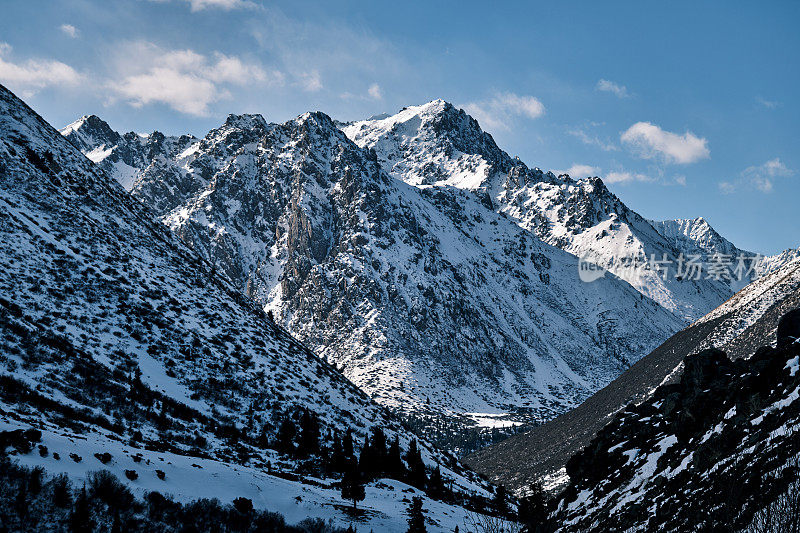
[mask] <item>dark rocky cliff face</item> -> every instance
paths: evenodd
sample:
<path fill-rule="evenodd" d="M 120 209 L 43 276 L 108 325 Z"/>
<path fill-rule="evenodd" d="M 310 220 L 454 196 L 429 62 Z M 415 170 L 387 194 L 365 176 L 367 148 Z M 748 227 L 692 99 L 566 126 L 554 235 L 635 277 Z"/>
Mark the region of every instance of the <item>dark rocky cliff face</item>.
<path fill-rule="evenodd" d="M 602 429 L 587 447 L 568 461 L 566 468 L 571 482 L 560 496 L 553 517 L 558 530 L 579 531 L 601 526 L 607 531 L 623 531 L 631 529 L 672 531 L 701 530 L 738 530 L 747 526 L 755 513 L 785 491 L 789 483 L 798 478 L 797 460 L 800 455 L 800 439 L 797 434 L 800 421 L 800 374 L 798 363 L 800 356 L 800 312 L 799 308 L 785 315 L 778 326 L 777 348 L 763 347 L 748 359 L 731 360 L 721 350 L 709 349 L 686 358 L 682 377 L 678 383 L 659 387 L 647 401 L 627 407 Z"/>

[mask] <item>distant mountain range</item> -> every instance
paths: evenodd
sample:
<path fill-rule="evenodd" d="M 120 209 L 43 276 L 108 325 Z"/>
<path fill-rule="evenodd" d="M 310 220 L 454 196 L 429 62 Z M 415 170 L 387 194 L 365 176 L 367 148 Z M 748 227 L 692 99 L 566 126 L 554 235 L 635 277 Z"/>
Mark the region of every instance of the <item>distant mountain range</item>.
<path fill-rule="evenodd" d="M 678 279 L 645 269 L 632 277 L 619 258 L 677 257 L 698 249 L 734 255 L 744 253 L 718 235 L 702 220 L 652 224 L 628 208 L 596 178 L 578 181 L 527 167 L 501 150 L 468 114 L 440 100 L 362 122 L 338 123 L 321 113 L 308 113 L 284 124 L 269 124 L 259 115 L 233 116 L 203 137 L 118 134 L 96 116 L 84 117 L 61 131 L 70 141 L 151 209 L 186 243 L 297 336 L 381 404 L 406 413 L 447 417 L 464 426 L 535 422 L 547 419 L 574 407 L 674 333 L 729 298 L 737 287 L 728 280 Z M 594 283 L 583 283 L 577 275 L 580 256 L 613 272 Z"/>
<path fill-rule="evenodd" d="M 568 481 L 565 469 L 568 460 L 589 444 L 601 429 L 613 420 L 617 413 L 630 404 L 648 401 L 657 386 L 679 382 L 683 369 L 683 362 L 688 356 L 712 347 L 723 350 L 733 359 L 749 357 L 761 346 L 775 344 L 777 323 L 782 315 L 800 307 L 800 259 L 795 259 L 777 270 L 756 280 L 709 314 L 672 337 L 578 407 L 527 433 L 512 437 L 491 447 L 485 448 L 466 458 L 466 462 L 475 469 L 488 475 L 497 482 L 505 483 L 518 490 L 525 490 L 533 481 L 542 480 L 554 488 Z"/>
<path fill-rule="evenodd" d="M 789 486 L 797 455 L 800 250 L 736 264 L 753 256 L 722 237 L 703 219 L 648 221 L 627 207 L 597 177 L 578 181 L 528 166 L 503 152 L 471 116 L 441 100 L 357 122 L 340 123 L 317 111 L 277 125 L 258 115 L 234 115 L 202 137 L 117 132 L 93 114 L 57 131 L 0 85 L 0 457 L 4 485 L 14 486 L 19 525 L 30 497 L 27 480 L 46 473 L 97 484 L 96 470 L 107 469 L 139 497 L 156 490 L 184 503 L 197 497 L 220 498 L 231 513 L 254 508 L 280 512 L 291 523 L 311 517 L 383 531 L 403 531 L 410 497 L 424 496 L 428 524 L 435 530 L 453 530 L 475 512 L 512 516 L 501 492 L 408 428 L 437 435 L 447 426 L 463 429 L 544 424 L 468 456 L 465 463 L 521 495 L 535 481 L 560 492 L 549 516 L 562 531 L 604 528 L 681 530 L 705 520 L 742 527 Z M 739 275 L 689 274 L 679 267 L 688 259 L 740 269 Z M 342 499 L 368 481 L 360 513 Z M 663 273 L 658 259 L 676 270 Z"/>
<path fill-rule="evenodd" d="M 635 276 L 622 262 L 623 258 L 648 261 L 651 256 L 676 259 L 684 250 L 681 246 L 694 242 L 691 237 L 678 241 L 668 239 L 646 220 L 625 205 L 596 178 L 575 181 L 566 176 L 558 177 L 527 165 L 499 149 L 490 135 L 482 131 L 476 121 L 463 111 L 441 100 L 417 107 L 410 107 L 391 117 L 346 125 L 343 130 L 359 145 L 374 150 L 385 168 L 398 179 L 420 187 L 455 187 L 475 192 L 493 209 L 509 218 L 544 241 L 577 256 L 589 259 L 629 282 L 638 290 L 680 318 L 691 322 L 732 295 L 730 284 L 713 280 L 677 280 L 674 275 L 664 278 L 652 270 L 638 271 Z M 721 237 L 716 243 L 707 242 L 709 251 L 739 251 Z"/>

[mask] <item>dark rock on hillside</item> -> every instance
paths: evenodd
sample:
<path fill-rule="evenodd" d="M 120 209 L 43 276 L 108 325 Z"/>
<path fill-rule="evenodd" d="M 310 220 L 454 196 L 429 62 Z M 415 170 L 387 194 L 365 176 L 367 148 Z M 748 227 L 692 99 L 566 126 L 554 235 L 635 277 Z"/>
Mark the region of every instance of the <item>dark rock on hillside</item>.
<path fill-rule="evenodd" d="M 748 525 L 754 514 L 785 491 L 789 482 L 798 477 L 797 460 L 800 455 L 800 438 L 796 435 L 800 418 L 800 373 L 798 369 L 799 344 L 783 343 L 777 348 L 763 347 L 748 359 L 730 360 L 724 352 L 712 348 L 686 358 L 681 381 L 661 386 L 646 401 L 628 406 L 600 431 L 587 447 L 568 461 L 565 469 L 571 481 L 560 496 L 552 517 L 559 531 L 587 531 L 601 526 L 606 531 L 645 530 L 649 531 L 740 530 Z M 800 336 L 798 310 L 782 318 L 779 328 L 781 339 Z"/>
<path fill-rule="evenodd" d="M 712 332 L 717 323 L 710 322 L 692 326 L 674 335 L 658 348 L 636 363 L 610 384 L 593 395 L 576 408 L 526 433 L 517 435 L 467 456 L 464 461 L 477 471 L 514 489 L 524 491 L 532 482 L 543 481 L 552 490 L 565 482 L 563 470 L 568 459 L 588 444 L 598 431 L 608 423 L 616 412 L 631 402 L 639 401 L 662 382 L 687 354 Z"/>

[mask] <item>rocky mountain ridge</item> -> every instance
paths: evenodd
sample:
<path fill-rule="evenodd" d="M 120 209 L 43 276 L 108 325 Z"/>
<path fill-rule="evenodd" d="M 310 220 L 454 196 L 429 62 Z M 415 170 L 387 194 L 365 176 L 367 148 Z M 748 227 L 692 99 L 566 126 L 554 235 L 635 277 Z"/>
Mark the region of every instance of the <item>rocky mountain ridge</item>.
<path fill-rule="evenodd" d="M 517 490 L 525 490 L 532 482 L 543 481 L 552 489 L 557 489 L 569 480 L 565 468 L 567 461 L 585 447 L 604 426 L 612 421 L 615 415 L 629 404 L 647 401 L 659 385 L 674 383 L 681 379 L 684 358 L 707 349 L 721 349 L 734 359 L 745 358 L 755 353 L 758 348 L 773 343 L 777 333 L 777 325 L 781 316 L 800 306 L 800 260 L 795 260 L 756 280 L 709 314 L 673 336 L 575 409 L 523 434 L 517 435 L 468 456 L 465 461 L 478 471 Z"/>
<path fill-rule="evenodd" d="M 679 258 L 700 251 L 706 259 L 715 253 L 731 255 L 731 260 L 743 252 L 715 232 L 705 220 L 656 222 L 647 220 L 628 207 L 596 177 L 576 181 L 565 175 L 558 176 L 526 165 L 500 149 L 489 134 L 481 130 L 478 121 L 441 99 L 427 104 L 405 108 L 396 114 L 341 125 L 344 132 L 360 146 L 374 151 L 382 165 L 392 176 L 418 187 L 455 187 L 473 191 L 486 205 L 507 216 L 546 242 L 609 270 L 688 323 L 705 315 L 750 281 L 783 263 L 779 261 L 768 262 L 759 270 L 745 275 L 743 280 L 709 279 L 706 271 L 697 279 L 678 279 L 677 264 Z M 637 263 L 642 266 L 665 258 L 672 262 L 667 274 L 657 268 L 632 268 Z"/>
<path fill-rule="evenodd" d="M 379 402 L 398 410 L 461 419 L 465 424 L 537 421 L 562 412 L 613 378 L 644 353 L 683 326 L 683 322 L 612 275 L 587 285 L 579 280 L 577 258 L 543 242 L 504 215 L 488 208 L 481 197 L 459 187 L 415 187 L 386 174 L 376 152 L 357 147 L 327 115 L 309 112 L 283 124 L 269 124 L 258 116 L 230 116 L 226 123 L 169 158 L 160 153 L 132 180 L 131 194 L 158 212 L 165 224 L 298 336 Z M 114 165 L 116 149 L 98 164 Z M 81 127 L 64 130 L 66 137 L 81 135 Z M 132 146 L 144 152 L 138 139 Z"/>

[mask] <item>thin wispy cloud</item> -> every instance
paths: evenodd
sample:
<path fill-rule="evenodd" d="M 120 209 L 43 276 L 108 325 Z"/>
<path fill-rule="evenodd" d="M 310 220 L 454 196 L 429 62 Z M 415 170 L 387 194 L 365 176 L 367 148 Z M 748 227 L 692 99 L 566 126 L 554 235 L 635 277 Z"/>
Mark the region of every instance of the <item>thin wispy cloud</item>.
<path fill-rule="evenodd" d="M 251 1 L 245 0 L 179 0 L 190 5 L 190 11 L 195 12 L 202 11 L 208 9 L 219 9 L 227 11 L 238 9 L 252 9 L 257 7 L 257 4 Z M 165 3 L 171 0 L 150 0 L 159 3 Z"/>
<path fill-rule="evenodd" d="M 559 170 L 553 171 L 558 175 L 566 174 L 575 179 L 580 179 L 599 175 L 601 171 L 599 167 L 583 164 L 573 164 L 571 167 L 565 170 Z"/>
<path fill-rule="evenodd" d="M 760 96 L 755 99 L 760 105 L 768 109 L 775 109 L 781 106 L 781 102 L 778 101 L 768 100 Z"/>
<path fill-rule="evenodd" d="M 34 58 L 21 61 L 14 61 L 12 57 L 12 48 L 9 44 L 0 42 L 0 82 L 27 96 L 33 95 L 39 90 L 49 87 L 74 87 L 78 85 L 84 80 L 84 76 L 68 64 L 50 59 Z"/>
<path fill-rule="evenodd" d="M 308 92 L 316 92 L 323 89 L 323 85 L 321 76 L 319 72 L 315 70 L 308 72 L 302 72 L 297 75 L 298 85 L 304 90 Z"/>
<path fill-rule="evenodd" d="M 383 94 L 380 86 L 376 82 L 368 87 L 368 96 L 374 100 L 382 100 Z"/>
<path fill-rule="evenodd" d="M 658 158 L 667 163 L 687 164 L 711 157 L 707 140 L 687 131 L 683 134 L 678 134 L 663 130 L 658 126 L 648 122 L 637 122 L 621 134 L 620 140 L 641 158 L 648 159 Z"/>
<path fill-rule="evenodd" d="M 367 87 L 365 91 L 356 93 L 348 91 L 340 93 L 340 99 L 348 101 L 381 101 L 383 98 L 383 91 L 379 84 L 373 83 Z"/>
<path fill-rule="evenodd" d="M 586 145 L 595 146 L 604 151 L 615 151 L 619 150 L 619 147 L 607 140 L 602 139 L 598 136 L 587 131 L 587 128 L 575 128 L 567 130 L 568 134 L 577 138 Z"/>
<path fill-rule="evenodd" d="M 62 24 L 59 29 L 67 36 L 74 39 L 79 37 L 80 32 L 76 27 L 70 24 Z"/>
<path fill-rule="evenodd" d="M 754 189 L 767 194 L 773 190 L 775 179 L 794 175 L 794 171 L 788 167 L 778 158 L 774 158 L 760 165 L 751 166 L 745 169 L 736 180 L 730 181 L 724 181 L 719 183 L 720 190 L 725 193 L 732 193 L 742 189 Z"/>
<path fill-rule="evenodd" d="M 472 116 L 477 119 L 479 123 L 487 129 L 496 130 L 508 130 L 510 122 L 519 117 L 530 119 L 535 119 L 545 114 L 545 107 L 536 97 L 528 95 L 519 95 L 508 92 L 498 93 L 488 100 L 468 103 L 463 108 Z"/>
<path fill-rule="evenodd" d="M 625 86 L 606 79 L 600 79 L 596 85 L 596 90 L 603 92 L 607 92 L 613 94 L 619 98 L 626 98 L 630 96 L 629 92 Z"/>
<path fill-rule="evenodd" d="M 238 57 L 215 52 L 210 55 L 200 54 L 190 49 L 180 50 L 165 50 L 151 43 L 143 42 L 125 43 L 118 53 L 116 68 L 120 74 L 106 84 L 112 99 L 120 99 L 135 107 L 156 103 L 165 104 L 179 112 L 197 116 L 209 116 L 211 104 L 231 97 L 230 86 L 279 85 L 284 84 L 284 74 L 278 71 L 269 71 L 258 63 L 245 61 Z"/>
<path fill-rule="evenodd" d="M 248 22 L 248 31 L 257 44 L 258 52 L 271 58 L 275 66 L 286 74 L 290 84 L 295 85 L 308 92 L 323 91 L 327 94 L 354 101 L 378 101 L 377 93 L 383 94 L 382 86 L 369 90 L 377 78 L 388 83 L 398 80 L 405 82 L 413 80 L 416 72 L 405 60 L 403 51 L 399 50 L 384 38 L 371 32 L 369 28 L 356 28 L 343 24 L 324 24 L 309 20 L 302 20 L 288 16 L 276 7 L 262 7 Z"/>
<path fill-rule="evenodd" d="M 644 174 L 640 173 L 625 171 L 613 171 L 606 174 L 604 180 L 608 184 L 616 184 L 636 182 L 654 182 L 654 179 Z"/>

